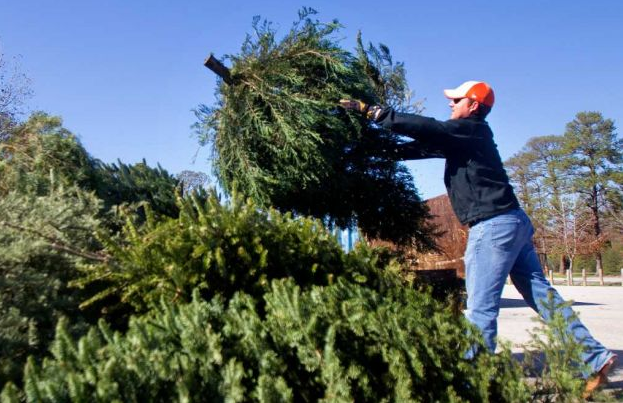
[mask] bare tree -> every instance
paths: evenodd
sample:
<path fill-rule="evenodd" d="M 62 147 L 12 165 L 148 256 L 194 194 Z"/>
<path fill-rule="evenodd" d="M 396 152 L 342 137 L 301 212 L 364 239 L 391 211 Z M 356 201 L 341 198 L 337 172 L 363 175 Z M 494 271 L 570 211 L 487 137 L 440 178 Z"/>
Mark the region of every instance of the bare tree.
<path fill-rule="evenodd" d="M 569 270 L 573 271 L 576 257 L 580 255 L 588 255 L 594 252 L 599 246 L 595 240 L 591 235 L 591 229 L 590 210 L 583 204 L 581 200 L 577 199 L 573 201 L 562 202 L 567 205 L 567 216 L 562 236 L 563 240 L 564 251 L 569 261 Z"/>
<path fill-rule="evenodd" d="M 210 183 L 210 178 L 206 173 L 189 170 L 184 170 L 175 176 L 179 179 L 182 185 L 182 193 L 187 194 L 195 190 L 203 188 L 205 189 Z"/>
<path fill-rule="evenodd" d="M 0 141 L 5 141 L 8 137 L 11 129 L 15 124 L 19 116 L 23 113 L 25 105 L 25 101 L 32 96 L 31 82 L 27 75 L 21 71 L 18 57 L 15 57 L 9 62 L 8 58 L 2 53 L 0 47 Z"/>
<path fill-rule="evenodd" d="M 564 215 L 565 209 L 562 205 L 562 199 L 567 189 L 566 179 L 560 163 L 561 156 L 560 152 L 561 136 L 550 135 L 531 138 L 521 151 L 505 162 L 511 180 L 516 190 L 523 208 L 533 221 L 535 228 L 534 242 L 545 265 L 547 262 L 547 255 L 554 251 L 562 251 L 564 247 L 560 238 L 566 219 L 561 219 Z M 560 256 L 559 271 L 564 272 L 566 266 L 564 253 L 556 253 Z"/>

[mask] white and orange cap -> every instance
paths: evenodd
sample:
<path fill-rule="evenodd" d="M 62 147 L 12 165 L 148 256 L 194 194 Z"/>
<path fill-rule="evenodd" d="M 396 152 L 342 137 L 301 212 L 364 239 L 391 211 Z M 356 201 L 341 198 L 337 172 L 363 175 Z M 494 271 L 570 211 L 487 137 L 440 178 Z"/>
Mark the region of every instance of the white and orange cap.
<path fill-rule="evenodd" d="M 466 98 L 472 99 L 489 107 L 492 107 L 495 99 L 493 90 L 487 83 L 478 81 L 468 81 L 453 89 L 448 89 L 444 90 L 444 94 L 446 97 L 451 99 Z"/>

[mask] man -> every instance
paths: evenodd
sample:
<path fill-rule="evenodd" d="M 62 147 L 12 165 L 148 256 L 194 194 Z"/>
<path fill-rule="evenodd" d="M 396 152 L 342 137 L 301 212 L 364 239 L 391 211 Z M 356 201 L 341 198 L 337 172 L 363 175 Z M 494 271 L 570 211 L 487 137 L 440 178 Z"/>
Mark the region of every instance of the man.
<path fill-rule="evenodd" d="M 392 151 L 399 160 L 442 157 L 446 159 L 444 180 L 453 209 L 460 222 L 470 228 L 464 259 L 466 268 L 467 308 L 465 312 L 467 319 L 481 330 L 486 346 L 493 352 L 496 347 L 497 324 L 502 290 L 508 274 L 528 305 L 547 320 L 550 314 L 543 304 L 551 293 L 556 305 L 564 302 L 545 277 L 532 242 L 533 228 L 529 219 L 520 207 L 504 168 L 490 128 L 485 119 L 494 104 L 494 92 L 487 83 L 469 80 L 456 88 L 443 91 L 451 109 L 450 120 L 442 121 L 422 116 L 397 112 L 393 109 L 367 105 L 360 101 L 342 100 L 339 104 L 346 109 L 359 111 L 382 127 L 413 139 Z M 585 347 L 583 358 L 593 373 L 587 383 L 587 396 L 607 379 L 607 374 L 617 357 L 592 337 L 584 325 L 577 319 L 570 322 L 569 330 Z M 566 319 L 572 315 L 571 307 L 562 310 Z"/>

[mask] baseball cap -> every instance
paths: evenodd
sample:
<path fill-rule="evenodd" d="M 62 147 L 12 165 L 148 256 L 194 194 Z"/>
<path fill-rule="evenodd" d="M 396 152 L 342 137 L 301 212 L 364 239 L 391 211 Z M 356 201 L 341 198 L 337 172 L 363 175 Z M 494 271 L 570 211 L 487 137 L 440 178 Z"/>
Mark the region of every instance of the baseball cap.
<path fill-rule="evenodd" d="M 472 99 L 489 107 L 492 107 L 494 103 L 494 93 L 492 88 L 487 83 L 478 81 L 468 81 L 453 89 L 448 89 L 444 90 L 444 95 L 448 98 L 452 99 L 463 98 L 467 98 Z"/>

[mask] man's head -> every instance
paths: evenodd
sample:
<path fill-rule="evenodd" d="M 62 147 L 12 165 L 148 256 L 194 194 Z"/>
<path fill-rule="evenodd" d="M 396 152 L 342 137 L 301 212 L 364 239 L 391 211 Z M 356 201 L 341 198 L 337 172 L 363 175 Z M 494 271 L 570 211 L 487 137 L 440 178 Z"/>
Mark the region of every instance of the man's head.
<path fill-rule="evenodd" d="M 449 104 L 452 110 L 450 119 L 456 119 L 465 118 L 471 116 L 479 116 L 483 118 L 489 113 L 494 103 L 494 93 L 491 87 L 484 82 L 474 81 L 468 81 L 453 89 L 448 89 L 444 90 L 444 95 L 451 100 Z"/>

